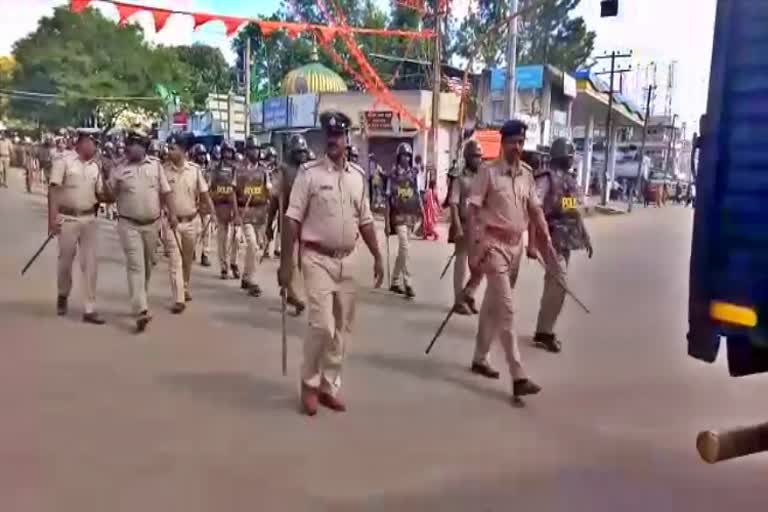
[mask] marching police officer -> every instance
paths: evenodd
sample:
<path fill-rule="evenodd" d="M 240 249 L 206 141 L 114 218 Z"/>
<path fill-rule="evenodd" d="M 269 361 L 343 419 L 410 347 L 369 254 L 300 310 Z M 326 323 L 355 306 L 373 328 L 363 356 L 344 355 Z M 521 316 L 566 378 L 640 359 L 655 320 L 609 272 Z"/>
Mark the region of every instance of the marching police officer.
<path fill-rule="evenodd" d="M 365 173 L 360 167 L 346 160 L 346 134 L 351 122 L 347 116 L 338 112 L 324 112 L 319 118 L 326 133 L 327 145 L 326 155 L 317 161 L 305 164 L 299 172 L 293 186 L 283 228 L 281 263 L 278 275 L 279 286 L 285 288 L 290 285 L 294 268 L 292 258 L 295 243 L 301 243 L 302 266 L 309 305 L 309 331 L 304 344 L 304 358 L 301 371 L 301 402 L 304 413 L 311 416 L 316 414 L 319 404 L 338 412 L 345 411 L 347 407 L 338 395 L 341 385 L 341 375 L 346 345 L 350 342 L 356 287 L 349 260 L 354 253 L 358 232 L 374 257 L 374 275 L 376 287 L 380 286 L 383 278 L 382 262 L 373 224 L 373 219 L 365 190 Z"/>
<path fill-rule="evenodd" d="M 593 254 L 591 240 L 585 226 L 579 209 L 580 197 L 579 188 L 575 177 L 572 173 L 575 149 L 572 143 L 564 138 L 558 138 L 552 144 L 550 151 L 550 167 L 536 174 L 536 182 L 539 198 L 541 199 L 549 233 L 557 256 L 555 264 L 548 265 L 544 280 L 544 288 L 541 300 L 534 342 L 552 352 L 561 352 L 562 344 L 555 334 L 554 327 L 563 307 L 565 296 L 564 284 L 571 251 L 585 249 L 590 259 Z"/>
<path fill-rule="evenodd" d="M 192 265 L 194 258 L 195 247 L 202 228 L 201 219 L 201 210 L 209 214 L 213 213 L 214 207 L 208 192 L 208 185 L 204 178 L 202 168 L 187 158 L 188 137 L 174 134 L 167 139 L 168 153 L 168 160 L 164 165 L 167 180 L 173 192 L 172 199 L 178 222 L 176 229 L 166 226 L 164 243 L 169 254 L 169 275 L 174 304 L 171 311 L 175 314 L 181 314 L 185 309 L 185 304 L 192 299 L 189 285 Z"/>
<path fill-rule="evenodd" d="M 235 228 L 232 221 L 238 217 L 238 211 L 235 192 L 236 166 L 235 157 L 235 148 L 225 141 L 221 150 L 221 158 L 211 171 L 211 197 L 214 203 L 217 222 L 217 231 L 218 253 L 221 272 L 221 279 L 229 279 L 229 268 L 231 267 L 234 279 L 240 278 L 237 262 L 238 247 L 234 235 L 232 238 L 234 242 L 230 248 L 230 226 L 234 234 Z"/>
<path fill-rule="evenodd" d="M 58 259 L 58 285 L 57 314 L 66 316 L 68 308 L 68 299 L 72 286 L 72 268 L 74 259 L 78 251 L 83 280 L 84 309 L 83 322 L 98 325 L 104 324 L 102 317 L 96 312 L 97 252 L 98 224 L 96 218 L 98 203 L 104 199 L 103 182 L 96 153 L 95 137 L 99 130 L 83 129 L 78 132 L 78 137 L 74 152 L 69 152 L 54 162 L 51 171 L 48 195 L 49 233 L 58 235 L 59 252 Z"/>
<path fill-rule="evenodd" d="M 254 281 L 258 255 L 258 241 L 266 225 L 272 188 L 271 176 L 268 166 L 259 160 L 259 148 L 254 137 L 250 136 L 245 143 L 245 160 L 237 169 L 235 189 L 239 213 L 236 223 L 241 225 L 246 243 L 245 263 L 241 286 L 251 297 L 259 297 L 262 292 L 260 286 Z"/>
<path fill-rule="evenodd" d="M 482 150 L 477 140 L 469 140 L 464 148 L 464 156 L 465 166 L 463 170 L 454 169 L 449 192 L 449 203 L 451 215 L 451 224 L 449 234 L 449 243 L 455 243 L 454 276 L 454 284 L 455 312 L 462 315 L 477 314 L 474 298 L 462 292 L 467 281 L 468 259 L 468 201 L 472 184 L 482 162 Z"/>
<path fill-rule="evenodd" d="M 211 234 L 212 228 L 211 221 L 213 214 L 203 213 L 201 217 L 203 229 L 201 236 L 201 255 L 200 264 L 204 267 L 210 267 L 211 265 L 209 258 Z M 210 184 L 210 162 L 208 152 L 203 144 L 199 143 L 194 145 L 191 151 L 192 159 L 195 163 L 201 167 L 206 183 Z"/>
<path fill-rule="evenodd" d="M 282 217 L 288 206 L 292 188 L 302 165 L 309 161 L 309 147 L 303 135 L 295 134 L 289 138 L 286 159 L 278 168 L 276 174 L 275 187 L 267 223 L 267 240 L 272 240 L 274 236 L 273 224 L 281 205 L 283 210 L 280 216 L 279 224 L 282 224 Z M 286 301 L 295 308 L 296 314 L 300 314 L 305 308 L 305 303 L 301 300 L 299 290 L 300 286 L 298 246 L 291 256 L 292 265 L 292 281 L 286 286 L 287 296 Z M 275 243 L 276 253 L 279 243 Z"/>
<path fill-rule="evenodd" d="M 408 266 L 410 233 L 417 221 L 422 216 L 422 190 L 419 189 L 417 168 L 413 166 L 413 151 L 410 144 L 403 142 L 396 148 L 396 164 L 389 176 L 387 181 L 385 194 L 389 202 L 389 215 L 387 219 L 387 236 L 396 235 L 398 239 L 398 250 L 391 278 L 390 291 L 411 298 L 415 296 L 411 283 L 411 276 Z M 401 281 L 404 285 L 404 290 L 401 286 Z"/>
<path fill-rule="evenodd" d="M 14 146 L 10 139 L 7 136 L 5 130 L 0 130 L 0 187 L 7 188 L 7 175 L 10 169 L 11 163 L 11 159 L 14 150 Z"/>
<path fill-rule="evenodd" d="M 261 161 L 262 166 L 265 167 L 270 174 L 276 170 L 278 166 L 277 162 L 278 156 L 277 150 L 270 144 L 265 144 L 260 148 L 259 157 Z"/>
<path fill-rule="evenodd" d="M 147 294 L 158 241 L 158 225 L 163 207 L 167 212 L 167 221 L 170 228 L 175 229 L 178 223 L 171 188 L 167 180 L 165 172 L 159 160 L 146 154 L 150 142 L 147 132 L 141 129 L 134 129 L 126 135 L 126 158 L 112 172 L 107 182 L 106 190 L 111 199 L 117 202 L 118 216 L 117 232 L 126 258 L 128 281 L 133 313 L 136 317 L 137 331 L 142 333 L 152 318 L 149 312 Z"/>
<path fill-rule="evenodd" d="M 514 323 L 514 283 L 521 261 L 523 235 L 531 222 L 535 227 L 537 235 L 533 241 L 547 262 L 556 260 L 537 193 L 534 178 L 529 168 L 521 159 L 527 126 L 519 120 L 505 122 L 501 130 L 503 156 L 497 160 L 480 168 L 472 186 L 469 198 L 469 264 L 473 279 L 481 274 L 485 276 L 487 284 L 479 319 L 475 351 L 470 371 L 488 378 L 499 379 L 499 372 L 491 367 L 488 358 L 492 341 L 498 336 L 504 350 L 513 384 L 513 396 L 517 401 L 521 396 L 539 393 L 541 388 L 528 378 L 522 364 Z"/>

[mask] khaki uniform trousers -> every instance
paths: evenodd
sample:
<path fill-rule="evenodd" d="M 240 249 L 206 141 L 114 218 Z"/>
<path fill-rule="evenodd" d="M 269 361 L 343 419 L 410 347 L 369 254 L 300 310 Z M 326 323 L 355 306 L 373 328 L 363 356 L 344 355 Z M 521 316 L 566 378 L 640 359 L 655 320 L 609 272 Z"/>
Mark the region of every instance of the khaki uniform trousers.
<path fill-rule="evenodd" d="M 126 258 L 126 265 L 128 284 L 131 303 L 133 313 L 137 315 L 148 310 L 147 294 L 153 265 L 155 264 L 155 249 L 158 243 L 158 227 L 157 222 L 144 226 L 140 226 L 125 219 L 119 219 L 117 225 L 118 236 Z"/>
<path fill-rule="evenodd" d="M 242 230 L 246 245 L 244 267 L 242 276 L 243 280 L 253 283 L 253 278 L 255 274 L 258 262 L 260 249 L 262 246 L 260 243 L 260 237 L 263 237 L 264 226 L 258 226 L 251 223 L 243 223 Z"/>
<path fill-rule="evenodd" d="M 7 177 L 10 166 L 11 159 L 8 157 L 2 156 L 4 157 L 0 157 L 0 182 L 3 186 L 7 184 Z"/>
<path fill-rule="evenodd" d="M 202 221 L 202 227 L 205 228 L 207 225 L 207 229 L 204 228 L 201 235 L 201 254 L 206 256 L 210 253 L 211 247 L 211 232 L 213 227 L 210 214 L 203 216 Z"/>
<path fill-rule="evenodd" d="M 406 224 L 394 225 L 395 231 L 398 241 L 398 250 L 392 274 L 392 280 L 391 285 L 399 285 L 402 281 L 405 286 L 411 285 L 411 277 L 408 266 L 410 238 L 410 227 Z"/>
<path fill-rule="evenodd" d="M 547 271 L 544 280 L 544 285 L 537 322 L 536 333 L 553 334 L 555 325 L 560 314 L 563 308 L 566 292 L 561 283 L 565 282 L 565 279 L 570 256 L 570 251 L 563 253 L 558 253 L 558 260 L 557 264 L 556 273 Z"/>
<path fill-rule="evenodd" d="M 68 297 L 72 287 L 72 269 L 75 256 L 78 252 L 80 267 L 83 279 L 81 287 L 84 301 L 84 309 L 86 314 L 95 312 L 97 277 L 97 252 L 98 224 L 94 216 L 75 217 L 71 216 L 62 216 L 63 221 L 58 239 L 59 250 L 57 283 L 59 296 Z"/>
<path fill-rule="evenodd" d="M 165 219 L 165 226 L 163 243 L 169 259 L 168 263 L 169 278 L 172 296 L 175 303 L 185 303 L 185 293 L 189 291 L 189 284 L 192 266 L 194 259 L 195 246 L 201 230 L 200 216 L 195 216 L 193 220 L 179 223 L 175 231 L 178 238 L 174 235 L 174 231 Z"/>
<path fill-rule="evenodd" d="M 228 271 L 230 265 L 236 264 L 238 260 L 239 250 L 239 244 L 237 238 L 237 229 L 233 222 L 223 222 L 218 219 L 217 232 L 217 244 L 218 254 L 221 271 Z"/>
<path fill-rule="evenodd" d="M 514 249 L 502 249 L 491 246 L 483 261 L 482 267 L 487 283 L 482 306 L 480 311 L 474 358 L 474 363 L 489 364 L 489 354 L 492 343 L 495 338 L 499 338 L 509 367 L 509 371 L 513 380 L 526 378 L 519 349 L 517 337 L 514 326 L 514 304 L 513 289 L 518 275 L 522 249 L 522 244 Z"/>
<path fill-rule="evenodd" d="M 309 328 L 304 344 L 301 378 L 304 385 L 335 395 L 341 387 L 341 377 L 346 345 L 350 340 L 355 311 L 355 300 L 356 284 L 351 273 L 351 267 L 347 260 L 325 256 L 303 247 L 302 252 L 302 267 L 307 295 Z"/>

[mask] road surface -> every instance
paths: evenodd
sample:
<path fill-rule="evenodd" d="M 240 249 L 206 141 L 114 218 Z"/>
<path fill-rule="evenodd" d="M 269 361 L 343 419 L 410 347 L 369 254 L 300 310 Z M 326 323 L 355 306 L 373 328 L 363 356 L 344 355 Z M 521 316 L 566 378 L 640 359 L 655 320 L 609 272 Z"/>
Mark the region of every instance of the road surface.
<path fill-rule="evenodd" d="M 97 327 L 80 323 L 81 305 L 76 281 L 68 318 L 55 317 L 55 248 L 53 244 L 24 278 L 18 275 L 23 264 L 45 237 L 43 197 L 26 195 L 17 175 L 10 190 L 0 190 L 0 337 L 2 344 L 0 368 L 0 510 L 9 512 L 382 511 L 487 511 L 648 512 L 766 510 L 768 457 L 758 456 L 710 467 L 698 460 L 694 443 L 697 430 L 764 420 L 768 378 L 729 379 L 724 363 L 708 366 L 685 355 L 687 276 L 692 211 L 681 208 L 638 209 L 630 216 L 595 217 L 588 220 L 596 251 L 593 261 L 580 254 L 574 256 L 569 282 L 594 312 L 588 317 L 570 302 L 559 325 L 565 352 L 555 356 L 530 346 L 543 273 L 530 261 L 524 265 L 517 292 L 518 324 L 528 371 L 545 389 L 522 410 L 509 406 L 509 380 L 488 381 L 468 373 L 476 319 L 456 318 L 429 357 L 422 352 L 451 302 L 451 282 L 437 277 L 451 250 L 444 242 L 414 242 L 415 303 L 370 288 L 370 257 L 360 255 L 361 292 L 354 340 L 348 350 L 344 394 L 351 410 L 342 416 L 323 409 L 315 419 L 297 413 L 298 368 L 305 318 L 289 320 L 289 377 L 280 376 L 280 319 L 273 261 L 265 263 L 259 277 L 266 294 L 260 299 L 246 298 L 234 281 L 220 282 L 215 269 L 194 268 L 193 301 L 183 317 L 171 316 L 166 261 L 158 262 L 150 298 L 156 318 L 145 335 L 132 335 L 125 274 L 113 224 L 103 220 L 98 298 L 109 325 Z M 496 367 L 503 369 L 499 347 L 494 347 Z"/>

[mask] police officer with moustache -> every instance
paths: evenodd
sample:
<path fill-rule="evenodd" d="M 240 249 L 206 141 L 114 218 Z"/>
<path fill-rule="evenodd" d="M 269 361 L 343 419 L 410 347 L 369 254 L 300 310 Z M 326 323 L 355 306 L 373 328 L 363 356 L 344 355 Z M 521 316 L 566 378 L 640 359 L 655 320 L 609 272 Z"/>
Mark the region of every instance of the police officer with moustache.
<path fill-rule="evenodd" d="M 221 272 L 221 279 L 225 280 L 229 278 L 229 268 L 231 268 L 235 279 L 240 279 L 239 269 L 236 264 L 238 249 L 236 242 L 229 248 L 230 234 L 230 228 L 235 232 L 234 220 L 239 217 L 235 191 L 236 169 L 235 154 L 235 148 L 225 141 L 221 151 L 221 159 L 214 167 L 211 173 L 210 191 L 215 208 L 217 227 L 218 254 Z"/>
<path fill-rule="evenodd" d="M 106 183 L 105 189 L 109 198 L 117 203 L 118 217 L 117 231 L 121 245 L 125 254 L 129 289 L 133 312 L 136 317 L 136 327 L 138 332 L 143 332 L 152 318 L 149 312 L 147 297 L 152 268 L 155 262 L 155 252 L 158 242 L 158 226 L 163 208 L 167 210 L 167 221 L 170 229 L 175 229 L 178 223 L 171 188 L 167 180 L 165 172 L 159 160 L 148 155 L 149 137 L 146 132 L 140 129 L 134 129 L 126 136 L 127 146 L 126 159 L 112 171 Z"/>
<path fill-rule="evenodd" d="M 464 287 L 467 282 L 468 266 L 468 234 L 467 229 L 469 204 L 468 203 L 472 183 L 482 162 L 482 150 L 477 140 L 469 140 L 464 147 L 464 155 L 465 167 L 461 170 L 454 168 L 451 178 L 451 186 L 448 197 L 451 215 L 451 223 L 448 242 L 455 244 L 454 275 L 454 294 L 455 302 L 454 309 L 457 314 L 465 315 L 476 314 L 480 311 L 476 310 L 474 298 L 470 292 L 464 294 Z M 478 281 L 474 286 L 480 285 Z"/>
<path fill-rule="evenodd" d="M 209 258 L 211 234 L 212 228 L 211 221 L 213 213 L 203 213 L 201 218 L 203 229 L 201 236 L 201 255 L 200 264 L 204 267 L 210 267 L 211 265 Z M 210 167 L 209 156 L 205 146 L 199 143 L 194 145 L 191 151 L 191 155 L 192 161 L 201 167 L 206 183 L 210 184 Z"/>
<path fill-rule="evenodd" d="M 536 183 L 538 194 L 541 200 L 548 228 L 557 257 L 556 264 L 550 264 L 544 278 L 544 288 L 541 300 L 534 342 L 551 352 L 561 352 L 562 344 L 555 334 L 554 327 L 563 307 L 566 291 L 560 282 L 564 284 L 571 252 L 577 250 L 586 250 L 589 258 L 593 257 L 593 248 L 581 214 L 578 208 L 581 198 L 578 185 L 573 170 L 575 149 L 572 143 L 564 138 L 558 138 L 552 144 L 550 151 L 550 167 L 536 174 Z M 529 249 L 529 256 L 536 257 L 535 249 Z"/>
<path fill-rule="evenodd" d="M 351 262 L 359 233 L 374 258 L 374 278 L 376 287 L 380 286 L 383 278 L 382 261 L 374 228 L 372 215 L 365 191 L 365 173 L 362 168 L 346 160 L 346 134 L 351 123 L 347 116 L 338 112 L 324 112 L 319 119 L 326 133 L 327 149 L 326 156 L 302 166 L 293 185 L 283 227 L 281 264 L 278 273 L 279 284 L 283 289 L 291 285 L 294 269 L 292 257 L 296 243 L 302 244 L 301 259 L 309 306 L 309 329 L 303 351 L 304 357 L 301 372 L 301 403 L 304 414 L 315 416 L 319 404 L 338 412 L 346 411 L 346 406 L 339 396 L 343 361 L 352 328 L 356 285 L 351 269 L 355 266 Z"/>
<path fill-rule="evenodd" d="M 396 164 L 387 180 L 385 194 L 389 202 L 389 214 L 386 228 L 388 235 L 396 235 L 398 239 L 398 251 L 393 270 L 390 286 L 390 291 L 411 298 L 415 296 L 411 283 L 411 276 L 408 266 L 410 233 L 418 219 L 422 214 L 422 192 L 418 185 L 418 170 L 413 164 L 413 151 L 409 143 L 401 143 L 396 150 Z M 404 285 L 404 290 L 401 286 L 401 281 Z"/>
<path fill-rule="evenodd" d="M 266 225 L 272 189 L 271 175 L 268 167 L 259 160 L 259 148 L 254 137 L 247 138 L 245 149 L 245 159 L 238 168 L 235 187 L 239 216 L 235 221 L 242 226 L 246 245 L 245 262 L 241 288 L 247 291 L 250 296 L 255 297 L 261 296 L 262 291 L 259 285 L 254 281 L 259 251 L 258 240 Z"/>
<path fill-rule="evenodd" d="M 195 248 L 202 226 L 200 215 L 204 212 L 210 215 L 215 209 L 208 192 L 208 186 L 201 167 L 187 158 L 188 139 L 184 135 L 173 134 L 167 139 L 168 159 L 164 165 L 167 180 L 173 192 L 172 199 L 178 222 L 176 229 L 166 226 L 164 243 L 169 254 L 169 277 L 174 303 L 171 310 L 175 315 L 185 311 L 186 303 L 192 300 L 190 289 L 190 278 Z"/>
<path fill-rule="evenodd" d="M 283 215 L 287 208 L 294 183 L 301 167 L 309 161 L 309 147 L 303 135 L 295 134 L 289 138 L 286 158 L 284 162 L 280 164 L 275 175 L 274 190 L 271 202 L 267 224 L 267 240 L 272 240 L 274 236 L 273 226 L 282 202 Z M 294 307 L 297 315 L 302 313 L 306 306 L 300 297 L 299 252 L 297 247 L 291 256 L 292 268 L 292 281 L 286 286 L 287 294 L 286 299 L 287 303 Z M 282 215 L 278 222 L 282 224 Z M 276 252 L 279 243 L 275 247 Z"/>

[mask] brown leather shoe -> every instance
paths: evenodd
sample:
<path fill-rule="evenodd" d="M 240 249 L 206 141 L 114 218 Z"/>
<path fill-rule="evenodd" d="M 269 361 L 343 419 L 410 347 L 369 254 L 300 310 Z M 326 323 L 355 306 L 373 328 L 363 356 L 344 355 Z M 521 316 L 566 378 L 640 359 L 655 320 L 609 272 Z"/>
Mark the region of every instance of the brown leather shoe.
<path fill-rule="evenodd" d="M 332 395 L 326 392 L 319 392 L 319 403 L 324 406 L 328 408 L 337 412 L 344 412 L 347 410 L 346 406 L 339 398 Z"/>
<path fill-rule="evenodd" d="M 301 392 L 301 398 L 302 412 L 309 416 L 313 416 L 317 414 L 318 404 L 318 390 L 302 383 Z"/>
<path fill-rule="evenodd" d="M 486 363 L 481 363 L 473 362 L 471 366 L 471 372 L 492 379 L 500 379 L 500 373 L 496 370 Z"/>

